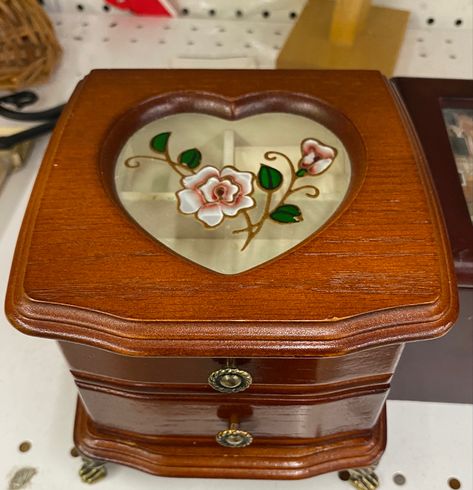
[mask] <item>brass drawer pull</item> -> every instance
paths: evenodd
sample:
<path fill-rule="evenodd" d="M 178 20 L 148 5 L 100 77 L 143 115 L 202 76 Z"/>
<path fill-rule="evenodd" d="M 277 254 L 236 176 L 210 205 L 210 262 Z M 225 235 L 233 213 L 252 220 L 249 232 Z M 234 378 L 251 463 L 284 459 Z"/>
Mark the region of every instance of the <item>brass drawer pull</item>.
<path fill-rule="evenodd" d="M 229 429 L 218 432 L 216 436 L 216 440 L 221 446 L 233 448 L 242 448 L 250 445 L 253 441 L 253 436 L 248 432 L 239 429 L 239 423 L 232 418 Z"/>
<path fill-rule="evenodd" d="M 228 367 L 212 372 L 207 380 L 211 387 L 217 391 L 225 393 L 235 393 L 243 391 L 250 387 L 252 383 L 252 376 L 247 372 L 236 368 Z"/>

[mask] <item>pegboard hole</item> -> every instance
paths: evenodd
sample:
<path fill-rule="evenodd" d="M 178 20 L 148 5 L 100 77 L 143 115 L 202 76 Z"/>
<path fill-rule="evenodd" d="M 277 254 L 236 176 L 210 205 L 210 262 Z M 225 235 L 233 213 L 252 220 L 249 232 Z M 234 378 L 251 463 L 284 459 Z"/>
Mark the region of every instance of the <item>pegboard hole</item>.
<path fill-rule="evenodd" d="M 163 29 L 166 30 L 170 30 L 171 28 L 169 24 L 165 24 L 167 25 L 164 25 Z"/>
<path fill-rule="evenodd" d="M 424 42 L 424 39 L 421 37 L 419 37 L 415 40 L 420 43 Z"/>
<path fill-rule="evenodd" d="M 212 17 L 216 15 L 216 11 L 215 9 L 211 9 L 208 11 L 208 15 Z"/>
<path fill-rule="evenodd" d="M 24 441 L 20 443 L 18 447 L 19 451 L 23 453 L 27 452 L 31 449 L 32 445 L 31 442 L 27 441 Z"/>
<path fill-rule="evenodd" d="M 70 451 L 70 455 L 75 458 L 79 456 L 80 455 L 79 452 L 76 447 L 72 447 Z"/>
<path fill-rule="evenodd" d="M 429 17 L 428 19 L 427 17 L 426 23 L 429 25 L 433 25 L 435 23 L 435 19 L 433 17 Z"/>
<path fill-rule="evenodd" d="M 453 40 L 452 42 L 452 39 L 445 39 L 445 43 L 448 44 L 452 44 Z"/>
<path fill-rule="evenodd" d="M 109 40 L 109 38 L 108 37 L 104 37 L 102 40 L 102 42 L 108 42 Z"/>
<path fill-rule="evenodd" d="M 251 29 L 247 29 L 246 33 L 248 34 L 252 34 L 255 32 Z"/>
<path fill-rule="evenodd" d="M 130 38 L 130 43 L 137 43 L 137 39 L 133 38 L 131 40 Z"/>
<path fill-rule="evenodd" d="M 189 46 L 193 46 L 194 45 L 194 41 L 190 40 L 187 42 L 188 47 Z"/>
<path fill-rule="evenodd" d="M 449 487 L 455 490 L 457 490 L 461 488 L 461 483 L 457 478 L 451 477 L 453 478 L 449 478 L 448 483 Z"/>
<path fill-rule="evenodd" d="M 350 479 L 350 475 L 348 471 L 346 470 L 338 472 L 338 476 L 340 480 L 344 481 L 348 481 Z"/>
<path fill-rule="evenodd" d="M 406 479 L 404 475 L 400 473 L 395 473 L 393 476 L 393 482 L 397 485 L 401 486 L 405 484 L 406 483 Z"/>
<path fill-rule="evenodd" d="M 82 27 L 88 27 L 89 26 L 88 22 L 83 22 L 82 25 Z"/>
<path fill-rule="evenodd" d="M 61 26 L 62 25 L 62 21 L 59 20 L 55 22 L 56 26 Z"/>
<path fill-rule="evenodd" d="M 110 6 L 108 5 L 104 5 L 103 4 L 102 9 L 105 12 L 109 12 L 110 10 Z"/>
<path fill-rule="evenodd" d="M 273 50 L 279 50 L 280 48 L 280 46 L 276 45 L 274 45 L 273 48 Z"/>
<path fill-rule="evenodd" d="M 77 41 L 81 41 L 84 39 L 80 36 L 75 36 L 74 35 L 73 40 Z"/>
<path fill-rule="evenodd" d="M 190 13 L 188 8 L 184 8 L 181 10 L 181 14 L 184 16 L 190 15 L 188 14 Z"/>
<path fill-rule="evenodd" d="M 236 10 L 235 12 L 235 16 L 239 18 L 241 18 L 243 15 L 243 11 L 241 10 Z"/>
<path fill-rule="evenodd" d="M 142 29 L 143 27 L 143 25 L 139 24 L 135 27 L 138 29 Z"/>
<path fill-rule="evenodd" d="M 76 4 L 76 9 L 79 11 L 84 11 L 84 6 L 81 4 Z"/>
<path fill-rule="evenodd" d="M 249 43 L 247 43 L 243 46 L 247 49 L 249 49 L 253 46 Z"/>
<path fill-rule="evenodd" d="M 113 28 L 117 26 L 117 23 L 115 22 L 113 22 L 108 25 L 110 26 L 108 27 Z"/>
<path fill-rule="evenodd" d="M 220 42 L 216 42 L 215 45 L 217 47 L 221 47 L 224 45 Z"/>
<path fill-rule="evenodd" d="M 166 41 L 163 39 L 161 39 L 157 42 L 160 42 L 158 43 L 162 45 L 166 44 Z"/>
<path fill-rule="evenodd" d="M 463 24 L 463 20 L 461 19 L 456 19 L 455 22 L 455 26 L 457 26 L 457 27 L 462 25 Z"/>
<path fill-rule="evenodd" d="M 194 32 L 198 31 L 199 30 L 197 26 L 191 26 L 191 29 L 190 30 Z"/>
<path fill-rule="evenodd" d="M 427 53 L 420 53 L 419 56 L 423 58 L 427 58 L 428 57 Z"/>
<path fill-rule="evenodd" d="M 449 57 L 451 59 L 455 59 L 458 57 L 454 54 L 450 54 Z"/>
<path fill-rule="evenodd" d="M 271 14 L 270 11 L 266 10 L 264 11 L 263 11 L 261 15 L 262 15 L 263 18 L 269 18 Z"/>
<path fill-rule="evenodd" d="M 219 33 L 223 33 L 227 31 L 226 30 L 224 27 L 218 27 L 218 31 Z"/>
<path fill-rule="evenodd" d="M 289 14 L 289 18 L 292 20 L 293 20 L 297 18 L 297 12 L 293 11 L 292 10 Z"/>

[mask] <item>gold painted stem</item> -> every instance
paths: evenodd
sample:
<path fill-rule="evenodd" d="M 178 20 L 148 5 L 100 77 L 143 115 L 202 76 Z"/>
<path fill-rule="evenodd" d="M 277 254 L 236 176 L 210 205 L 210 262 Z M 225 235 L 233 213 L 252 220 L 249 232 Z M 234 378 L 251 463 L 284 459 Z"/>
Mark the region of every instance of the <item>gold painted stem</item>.
<path fill-rule="evenodd" d="M 305 196 L 312 198 L 317 198 L 320 193 L 319 189 L 317 187 L 310 185 L 303 185 L 305 186 L 298 187 L 294 189 L 290 190 L 289 196 L 290 195 L 298 191 L 305 189 L 310 189 L 314 191 L 313 193 L 306 192 Z"/>
<path fill-rule="evenodd" d="M 186 177 L 187 175 L 181 171 L 179 167 L 178 168 L 178 163 L 172 161 L 167 153 L 165 153 L 165 158 L 163 158 L 147 155 L 137 155 L 127 158 L 124 163 L 126 167 L 131 168 L 135 168 L 139 167 L 139 161 L 137 165 L 130 164 L 131 161 L 138 158 L 155 160 L 160 161 L 166 163 L 177 173 L 182 177 Z M 192 169 L 188 169 L 194 174 L 195 173 Z"/>
<path fill-rule="evenodd" d="M 264 222 L 269 215 L 269 210 L 272 198 L 273 190 L 267 193 L 267 198 L 264 211 L 260 219 L 256 224 L 252 224 L 247 212 L 245 213 L 245 217 L 250 224 L 248 230 L 248 235 L 246 240 L 241 250 L 243 252 L 252 240 L 259 232 L 262 227 Z M 250 225 L 251 225 L 252 229 L 250 229 Z"/>
<path fill-rule="evenodd" d="M 288 156 L 280 152 L 274 151 L 267 151 L 264 156 L 268 161 L 274 161 L 277 157 L 281 157 L 287 162 L 291 172 L 291 179 L 286 191 L 277 204 L 272 209 L 276 209 L 283 204 L 288 197 L 292 194 L 303 189 L 312 189 L 313 193 L 306 193 L 306 197 L 316 198 L 319 194 L 319 190 L 315 186 L 307 185 L 295 188 L 293 187 L 298 177 L 293 163 Z M 248 232 L 246 240 L 241 250 L 244 251 L 252 240 L 258 234 L 266 220 L 270 215 L 270 211 L 272 196 L 277 189 L 268 192 L 265 208 L 259 222 L 252 224 L 248 211 L 244 211 L 244 217 L 247 223 L 247 227 L 245 228 L 233 231 L 233 233 Z"/>

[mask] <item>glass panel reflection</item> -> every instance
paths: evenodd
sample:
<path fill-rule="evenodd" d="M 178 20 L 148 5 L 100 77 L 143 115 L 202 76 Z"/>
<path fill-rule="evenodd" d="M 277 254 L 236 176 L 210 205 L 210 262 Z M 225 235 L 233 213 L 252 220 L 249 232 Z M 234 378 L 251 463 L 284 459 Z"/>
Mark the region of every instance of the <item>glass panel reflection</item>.
<path fill-rule="evenodd" d="M 336 211 L 347 193 L 351 176 L 350 160 L 345 148 L 335 134 L 320 124 L 305 117 L 283 113 L 266 113 L 234 121 L 229 121 L 205 114 L 185 113 L 165 117 L 152 122 L 138 130 L 124 145 L 116 163 L 115 184 L 119 199 L 130 216 L 153 237 L 177 253 L 211 270 L 225 274 L 236 274 L 252 268 L 278 256 L 306 239 L 321 227 Z"/>
<path fill-rule="evenodd" d="M 447 130 L 459 177 L 469 212 L 473 224 L 473 109 L 446 108 L 442 110 Z"/>

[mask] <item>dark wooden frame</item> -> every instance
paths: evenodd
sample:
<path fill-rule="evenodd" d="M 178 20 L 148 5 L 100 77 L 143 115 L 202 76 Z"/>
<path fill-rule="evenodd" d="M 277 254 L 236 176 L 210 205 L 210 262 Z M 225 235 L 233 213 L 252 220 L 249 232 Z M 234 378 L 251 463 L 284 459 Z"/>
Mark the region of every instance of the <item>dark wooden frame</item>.
<path fill-rule="evenodd" d="M 442 112 L 442 108 L 462 108 L 473 109 L 473 80 L 407 78 L 394 78 L 392 81 L 403 101 L 422 145 L 441 204 L 452 248 L 457 278 L 459 286 L 473 287 L 473 226 L 464 197 L 454 157 L 448 136 Z"/>

